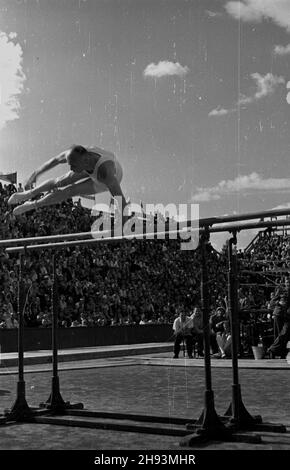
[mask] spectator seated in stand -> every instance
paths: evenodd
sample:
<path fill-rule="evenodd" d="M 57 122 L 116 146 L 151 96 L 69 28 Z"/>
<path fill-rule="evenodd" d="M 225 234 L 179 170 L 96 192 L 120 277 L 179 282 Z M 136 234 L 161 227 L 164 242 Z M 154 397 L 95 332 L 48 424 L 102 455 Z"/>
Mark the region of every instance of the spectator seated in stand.
<path fill-rule="evenodd" d="M 213 313 L 210 317 L 209 321 L 210 329 L 210 335 L 212 354 L 217 358 L 221 357 L 222 353 L 220 351 L 217 340 L 217 336 L 223 334 L 224 332 L 225 310 L 223 307 L 218 307 Z"/>
<path fill-rule="evenodd" d="M 146 318 L 146 314 L 144 313 L 142 313 L 141 316 L 141 318 L 139 322 L 139 325 L 143 325 L 147 324 Z"/>
<path fill-rule="evenodd" d="M 287 344 L 290 339 L 290 294 L 289 283 L 287 283 L 286 288 L 287 293 L 281 296 L 278 306 L 279 310 L 278 320 L 274 318 L 274 322 L 277 321 L 277 328 L 280 328 L 277 336 L 272 345 L 268 348 L 267 353 L 274 358 L 277 354 L 282 359 L 286 358 L 287 352 Z M 277 305 L 274 310 L 273 317 L 277 307 Z"/>
<path fill-rule="evenodd" d="M 231 341 L 230 322 L 225 310 L 218 309 L 218 315 L 220 316 L 219 321 L 216 321 L 214 328 L 216 332 L 216 340 L 219 348 L 219 352 L 213 355 L 214 358 L 222 358 L 222 359 L 231 357 Z"/>

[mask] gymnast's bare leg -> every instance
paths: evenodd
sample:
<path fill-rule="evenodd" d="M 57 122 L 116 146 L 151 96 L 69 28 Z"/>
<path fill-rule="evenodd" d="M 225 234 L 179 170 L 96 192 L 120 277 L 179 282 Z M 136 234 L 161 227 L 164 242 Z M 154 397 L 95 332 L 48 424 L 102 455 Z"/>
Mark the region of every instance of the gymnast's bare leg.
<path fill-rule="evenodd" d="M 82 175 L 71 171 L 64 175 L 55 179 L 50 179 L 45 181 L 39 185 L 32 189 L 27 190 L 22 192 L 17 192 L 12 194 L 8 201 L 8 205 L 15 205 L 28 200 L 32 199 L 40 194 L 47 192 L 51 192 L 62 187 L 68 186 L 68 185 L 72 184 L 81 179 L 87 178 L 87 175 Z"/>
<path fill-rule="evenodd" d="M 95 189 L 93 181 L 89 178 L 85 180 L 78 183 L 74 183 L 63 188 L 57 189 L 45 195 L 39 199 L 34 201 L 28 201 L 23 204 L 18 206 L 13 210 L 13 214 L 17 216 L 36 209 L 57 204 L 61 203 L 76 196 L 81 196 L 95 193 Z"/>

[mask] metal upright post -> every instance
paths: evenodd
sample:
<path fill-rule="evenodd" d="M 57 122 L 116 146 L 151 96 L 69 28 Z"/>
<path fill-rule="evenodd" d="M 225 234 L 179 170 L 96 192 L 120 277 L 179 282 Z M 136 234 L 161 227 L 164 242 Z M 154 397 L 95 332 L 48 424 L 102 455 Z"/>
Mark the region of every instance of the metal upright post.
<path fill-rule="evenodd" d="M 237 245 L 236 231 L 233 229 L 233 235 L 228 242 L 228 285 L 229 311 L 231 327 L 232 351 L 232 371 L 233 375 L 232 394 L 232 401 L 228 409 L 225 414 L 225 416 L 230 417 L 230 422 L 232 423 L 236 430 L 255 430 L 275 432 L 286 432 L 286 427 L 279 424 L 263 423 L 261 415 L 252 416 L 247 410 L 242 400 L 241 389 L 239 382 L 238 365 L 238 345 L 239 323 L 239 312 L 237 286 L 237 265 L 235 257 L 233 254 L 233 245 Z"/>
<path fill-rule="evenodd" d="M 231 416 L 231 422 L 235 425 L 237 429 L 243 429 L 248 428 L 258 423 L 261 423 L 261 417 L 252 417 L 246 409 L 243 403 L 241 395 L 241 388 L 239 383 L 238 362 L 238 349 L 239 345 L 238 341 L 239 329 L 238 299 L 237 292 L 237 280 L 236 265 L 233 253 L 233 245 L 237 244 L 236 232 L 233 232 L 233 236 L 228 241 L 228 313 L 230 321 L 231 331 L 231 343 L 232 365 L 232 376 L 233 380 L 232 389 L 232 401 L 229 408 L 226 413 L 226 416 Z"/>
<path fill-rule="evenodd" d="M 19 252 L 19 267 L 18 290 L 18 307 L 17 305 L 18 313 L 18 374 L 17 393 L 16 400 L 10 411 L 5 413 L 7 421 L 19 421 L 30 416 L 31 412 L 26 400 L 25 388 L 24 371 L 24 320 L 25 298 L 24 286 L 22 274 L 23 266 L 23 254 Z"/>
<path fill-rule="evenodd" d="M 68 402 L 65 402 L 62 397 L 60 390 L 59 378 L 58 373 L 58 345 L 57 341 L 58 319 L 58 306 L 59 302 L 58 295 L 58 286 L 57 279 L 55 271 L 55 256 L 53 253 L 52 258 L 52 277 L 51 298 L 52 304 L 51 308 L 52 314 L 52 363 L 53 369 L 52 384 L 51 393 L 48 399 L 45 403 L 40 403 L 40 406 L 46 408 L 50 409 L 55 412 L 63 412 L 67 409 L 72 408 L 83 408 L 83 404 L 79 403 L 72 405 Z"/>
<path fill-rule="evenodd" d="M 204 351 L 205 380 L 204 409 L 199 419 L 194 425 L 190 424 L 186 427 L 189 429 L 196 429 L 195 433 L 186 437 L 181 441 L 180 445 L 185 446 L 190 446 L 197 442 L 211 440 L 209 439 L 224 440 L 229 440 L 232 432 L 223 424 L 216 412 L 214 402 L 214 393 L 212 389 L 211 364 L 210 353 L 210 338 L 209 315 L 209 300 L 207 261 L 207 245 L 209 237 L 209 233 L 208 232 L 200 236 L 201 264 L 201 301 L 203 317 Z"/>

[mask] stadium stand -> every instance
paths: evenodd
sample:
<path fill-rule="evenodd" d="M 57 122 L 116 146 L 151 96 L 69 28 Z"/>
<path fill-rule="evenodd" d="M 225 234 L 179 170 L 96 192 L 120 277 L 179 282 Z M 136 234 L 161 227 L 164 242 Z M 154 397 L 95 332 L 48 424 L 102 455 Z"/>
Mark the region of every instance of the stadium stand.
<path fill-rule="evenodd" d="M 59 327 L 119 325 L 157 323 L 172 323 L 180 306 L 191 314 L 200 297 L 200 274 L 199 251 L 181 251 L 178 240 L 156 240 L 143 242 L 139 240 L 127 244 L 108 246 L 101 244 L 95 247 L 69 248 L 58 253 L 56 271 L 58 279 L 60 312 Z M 290 264 L 290 237 L 286 230 L 280 232 L 267 230 L 258 234 L 246 250 L 238 252 L 240 325 L 241 350 L 244 354 L 250 351 L 250 346 L 256 344 L 261 336 L 267 349 L 279 333 L 278 305 L 283 295 L 287 294 Z M 90 210 L 83 207 L 80 202 L 68 201 L 57 206 L 36 210 L 29 218 L 24 215 L 16 219 L 7 204 L 9 197 L 16 189 L 13 184 L 5 185 L 0 184 L 0 238 L 5 239 L 90 231 L 94 219 Z M 26 258 L 23 275 L 26 288 L 28 292 L 25 319 L 25 326 L 45 328 L 51 325 L 50 307 L 51 301 L 51 266 L 48 252 L 30 253 Z M 4 250 L 0 250 L 1 263 L 0 268 L 0 328 L 17 328 L 17 257 L 7 255 Z M 211 315 L 215 314 L 217 308 L 226 307 L 227 286 L 225 249 L 220 254 L 209 245 L 209 277 L 211 297 L 210 301 Z"/>

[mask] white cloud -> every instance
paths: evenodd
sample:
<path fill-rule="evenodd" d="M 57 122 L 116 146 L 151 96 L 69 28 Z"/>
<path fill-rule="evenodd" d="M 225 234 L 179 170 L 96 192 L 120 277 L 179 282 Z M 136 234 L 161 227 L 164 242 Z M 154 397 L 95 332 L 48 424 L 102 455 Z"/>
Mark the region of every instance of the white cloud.
<path fill-rule="evenodd" d="M 289 0 L 243 0 L 239 1 L 228 1 L 225 6 L 226 10 L 233 18 L 247 22 L 260 22 L 264 19 L 272 20 L 276 24 L 290 32 L 290 4 Z"/>
<path fill-rule="evenodd" d="M 205 10 L 206 17 L 207 15 L 209 18 L 213 18 L 222 16 L 223 15 L 219 12 L 217 12 L 209 10 Z"/>
<path fill-rule="evenodd" d="M 285 77 L 273 75 L 272 73 L 268 73 L 263 76 L 257 72 L 251 74 L 252 79 L 256 81 L 256 92 L 251 96 L 247 96 L 241 94 L 236 106 L 250 104 L 263 98 L 274 93 L 277 88 L 280 84 L 285 84 Z M 234 112 L 238 109 L 236 108 L 227 109 L 220 106 L 212 110 L 208 115 L 217 117 L 226 115 L 230 113 Z M 290 95 L 289 97 L 289 101 L 288 101 L 288 96 L 286 101 L 290 102 Z"/>
<path fill-rule="evenodd" d="M 284 192 L 285 190 L 290 191 L 290 178 L 269 178 L 263 179 L 258 173 L 254 172 L 249 175 L 240 175 L 233 180 L 223 180 L 213 187 L 203 188 L 198 188 L 197 193 L 192 195 L 192 202 L 207 202 L 213 200 L 217 200 L 237 192 L 241 195 L 247 195 L 259 190 L 273 192 Z"/>
<path fill-rule="evenodd" d="M 218 117 L 219 116 L 223 116 L 235 111 L 234 109 L 227 109 L 223 108 L 220 106 L 218 106 L 218 107 L 209 112 L 208 116 L 214 116 Z"/>
<path fill-rule="evenodd" d="M 259 99 L 270 94 L 274 92 L 276 87 L 280 84 L 281 84 L 285 83 L 285 79 L 283 77 L 279 77 L 272 74 L 273 73 L 268 73 L 264 76 L 263 76 L 258 73 L 254 73 L 251 75 L 254 80 L 256 80 L 258 90 L 255 94 L 255 99 Z"/>
<path fill-rule="evenodd" d="M 263 14 L 257 6 L 255 0 L 243 0 L 241 1 L 228 1 L 225 6 L 226 11 L 232 16 L 236 19 L 240 19 L 249 22 L 260 22 L 263 18 Z M 258 1 L 260 4 L 259 0 Z"/>
<path fill-rule="evenodd" d="M 240 94 L 240 96 L 239 100 L 237 104 L 239 105 L 237 106 L 242 105 L 249 104 L 253 102 L 255 100 L 254 96 L 248 97 L 246 95 Z"/>
<path fill-rule="evenodd" d="M 242 105 L 251 103 L 269 95 L 273 93 L 279 85 L 285 83 L 285 78 L 274 75 L 272 73 L 268 73 L 264 76 L 256 72 L 250 75 L 256 81 L 257 89 L 256 93 L 252 96 L 248 97 L 244 96 L 241 96 L 238 102 L 238 105 Z"/>
<path fill-rule="evenodd" d="M 277 55 L 283 56 L 289 54 L 290 54 L 290 44 L 289 44 L 285 46 L 280 45 L 276 45 L 274 48 L 274 53 Z"/>
<path fill-rule="evenodd" d="M 10 32 L 8 35 L 9 39 L 11 39 L 11 40 L 16 38 L 17 37 L 17 33 L 15 32 Z"/>
<path fill-rule="evenodd" d="M 19 118 L 20 103 L 19 102 L 19 95 L 23 92 L 25 77 L 22 66 L 22 58 L 23 52 L 20 44 L 12 41 L 16 38 L 16 33 L 7 34 L 3 32 L 0 32 L 0 129 L 4 128 L 7 122 L 14 120 Z"/>
<path fill-rule="evenodd" d="M 273 208 L 273 210 L 286 209 L 290 208 L 290 202 L 286 203 L 285 203 L 277 206 Z"/>
<path fill-rule="evenodd" d="M 289 105 L 290 103 L 290 91 L 288 94 L 287 92 L 286 100 Z M 290 89 L 290 81 L 288 81 L 286 85 L 286 88 L 289 89 Z"/>
<path fill-rule="evenodd" d="M 186 66 L 181 66 L 179 62 L 174 63 L 169 61 L 159 61 L 159 63 L 158 64 L 152 63 L 148 65 L 145 69 L 143 73 L 145 77 L 162 78 L 160 77 L 170 76 L 174 76 L 174 75 L 182 77 L 186 75 L 189 71 L 189 68 Z"/>
<path fill-rule="evenodd" d="M 198 193 L 197 193 L 192 196 L 192 200 L 194 203 L 203 202 L 208 202 L 214 200 L 218 200 L 221 198 L 219 194 L 214 194 L 211 189 L 213 188 L 211 188 L 205 189 L 207 188 L 198 188 Z"/>

